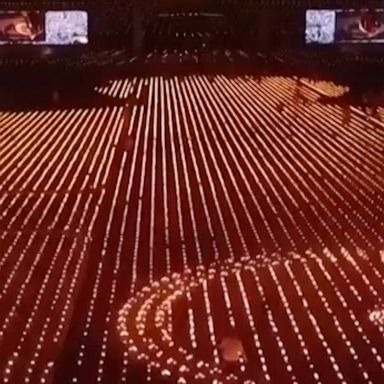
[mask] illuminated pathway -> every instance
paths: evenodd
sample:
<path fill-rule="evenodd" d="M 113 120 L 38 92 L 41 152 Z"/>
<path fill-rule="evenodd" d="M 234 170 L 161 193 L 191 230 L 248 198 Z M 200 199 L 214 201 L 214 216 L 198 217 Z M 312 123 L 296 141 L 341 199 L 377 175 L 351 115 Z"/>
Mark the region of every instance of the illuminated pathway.
<path fill-rule="evenodd" d="M 384 379 L 383 261 L 384 213 L 384 146 L 383 109 L 372 118 L 353 107 L 347 120 L 341 107 L 319 104 L 319 95 L 341 92 L 330 83 L 297 82 L 290 78 L 216 77 L 193 76 L 117 80 L 98 92 L 119 99 L 127 99 L 127 106 L 50 111 L 0 112 L 0 376 L 7 383 L 139 383 L 146 378 L 188 378 L 189 382 L 211 383 L 214 377 L 227 382 L 253 380 L 258 383 L 382 383 Z M 250 364 L 234 378 L 222 373 L 218 345 L 229 327 L 235 327 L 243 338 Z M 144 301 L 164 275 L 183 282 L 182 294 L 174 297 L 175 288 L 166 280 L 164 291 L 148 311 Z M 132 297 L 136 307 L 121 313 L 119 323 L 133 316 L 126 337 L 117 329 L 119 312 Z M 205 275 L 212 262 L 217 270 L 211 283 L 203 279 L 192 286 L 185 283 L 199 274 Z M 181 356 L 191 355 L 188 372 L 179 372 Z M 155 352 L 159 353 L 149 370 L 144 361 Z M 222 262 L 232 258 L 228 272 L 223 272 Z M 133 315 L 142 308 L 149 318 Z M 151 340 L 138 340 L 149 331 Z M 132 340 L 131 349 L 121 341 Z M 147 285 L 143 296 L 135 296 Z M 202 359 L 202 366 L 192 365 Z"/>

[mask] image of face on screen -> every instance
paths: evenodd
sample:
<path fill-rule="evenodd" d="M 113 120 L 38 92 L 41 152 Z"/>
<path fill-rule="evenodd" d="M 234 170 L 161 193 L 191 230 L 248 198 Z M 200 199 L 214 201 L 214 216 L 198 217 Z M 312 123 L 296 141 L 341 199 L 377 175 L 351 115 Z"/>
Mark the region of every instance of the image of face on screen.
<path fill-rule="evenodd" d="M 342 41 L 358 42 L 361 41 L 384 41 L 384 12 L 380 10 L 374 11 L 357 11 L 345 13 L 343 12 L 337 14 L 336 23 L 336 41 Z"/>
<path fill-rule="evenodd" d="M 46 39 L 47 43 L 55 45 L 63 45 L 84 44 L 88 44 L 88 16 L 86 12 L 82 11 L 48 11 L 46 14 Z"/>
<path fill-rule="evenodd" d="M 0 13 L 0 41 L 4 43 L 21 42 L 38 42 L 44 40 L 44 15 L 39 12 L 8 12 L 6 13 Z"/>
<path fill-rule="evenodd" d="M 334 42 L 335 18 L 335 11 L 329 10 L 307 10 L 306 15 L 306 22 L 305 39 L 307 44 L 329 44 Z"/>

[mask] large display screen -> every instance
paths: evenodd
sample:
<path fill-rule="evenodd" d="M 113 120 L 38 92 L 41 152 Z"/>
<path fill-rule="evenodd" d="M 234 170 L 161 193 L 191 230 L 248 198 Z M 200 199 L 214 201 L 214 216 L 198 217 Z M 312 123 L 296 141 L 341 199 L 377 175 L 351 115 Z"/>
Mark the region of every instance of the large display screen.
<path fill-rule="evenodd" d="M 26 43 L 41 42 L 45 40 L 45 17 L 43 13 L 39 12 L 30 12 L 25 11 L 21 12 L 0 12 L 0 42 L 11 43 L 17 42 Z"/>
<path fill-rule="evenodd" d="M 306 15 L 306 25 L 305 38 L 307 44 L 321 44 L 344 43 L 384 43 L 384 9 L 379 9 L 371 10 L 363 9 L 361 10 L 307 10 Z"/>
<path fill-rule="evenodd" d="M 18 12 L 6 11 L 0 11 L 0 44 L 21 44 L 44 45 L 63 45 L 88 44 L 88 14 L 84 11 L 70 11 L 49 11 L 45 12 L 35 11 L 22 11 Z"/>

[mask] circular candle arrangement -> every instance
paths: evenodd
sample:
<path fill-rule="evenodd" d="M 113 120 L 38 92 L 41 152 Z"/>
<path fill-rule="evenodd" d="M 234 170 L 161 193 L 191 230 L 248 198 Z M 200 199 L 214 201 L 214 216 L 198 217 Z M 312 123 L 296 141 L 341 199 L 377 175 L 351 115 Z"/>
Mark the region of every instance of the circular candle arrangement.
<path fill-rule="evenodd" d="M 359 343 L 360 339 L 349 339 L 342 320 L 343 316 L 330 306 L 312 271 L 319 267 L 326 278 L 331 265 L 336 266 L 345 280 L 350 282 L 352 291 L 358 297 L 350 276 L 344 273 L 346 262 L 360 268 L 354 258 L 338 258 L 326 250 L 321 257 L 309 251 L 303 256 L 293 253 L 283 258 L 277 255 L 258 259 L 242 258 L 238 261 L 230 260 L 220 264 L 215 263 L 207 267 L 198 266 L 195 271 L 188 269 L 181 273 L 174 273 L 144 288 L 127 302 L 119 312 L 118 321 L 118 331 L 127 351 L 129 360 L 144 362 L 148 367 L 148 371 L 177 383 L 209 383 L 216 384 L 245 383 L 250 384 L 258 382 L 277 382 L 273 377 L 273 363 L 269 362 L 268 349 L 276 340 L 283 362 L 282 366 L 290 382 L 302 384 L 305 370 L 284 338 L 284 328 L 288 323 L 295 332 L 308 368 L 309 382 L 320 383 L 321 371 L 317 371 L 316 364 L 323 359 L 329 359 L 342 382 L 343 359 L 332 351 L 332 332 L 338 332 L 352 358 L 365 375 L 370 375 L 365 370 L 352 343 Z M 240 350 L 244 349 L 242 343 L 251 340 L 257 352 L 248 360 L 245 352 L 235 364 L 228 364 L 219 345 L 228 339 Z M 303 331 L 306 327 L 297 311 L 307 315 L 325 348 L 324 355 L 319 355 L 310 339 L 305 338 Z M 295 280 L 295 275 L 300 270 L 305 272 L 307 281 L 301 285 L 312 284 L 321 301 L 314 304 L 306 300 L 307 294 Z M 294 307 L 284 292 L 284 282 L 279 280 L 279 274 L 288 274 L 298 297 L 303 307 Z M 266 272 L 274 279 L 280 302 L 271 302 L 262 281 Z M 354 309 L 344 302 L 351 318 L 363 341 L 370 343 L 369 333 L 362 326 L 362 320 L 355 316 Z M 334 322 L 326 328 L 314 314 L 319 308 L 330 315 Z M 254 307 L 268 317 L 268 326 L 263 328 Z M 237 329 L 237 336 L 226 334 L 225 327 L 219 329 L 222 323 L 227 323 L 232 330 Z M 345 299 L 333 280 L 329 280 L 341 302 Z M 377 318 L 376 313 L 369 315 L 370 320 L 376 323 Z M 224 312 L 219 310 L 220 295 Z M 243 335 L 248 328 L 248 340 Z M 266 333 L 272 338 L 268 343 Z M 359 262 L 366 262 L 360 257 Z M 382 323 L 376 324 L 381 328 Z"/>
<path fill-rule="evenodd" d="M 239 378 L 235 372 L 225 373 L 221 361 L 217 356 L 209 361 L 199 359 L 185 347 L 175 345 L 175 339 L 170 330 L 172 326 L 172 317 L 170 313 L 171 307 L 176 305 L 178 300 L 187 299 L 199 287 L 221 277 L 226 277 L 230 274 L 236 274 L 247 268 L 261 267 L 266 261 L 259 261 L 242 258 L 239 262 L 230 261 L 220 264 L 213 263 L 210 267 L 198 266 L 194 274 L 189 268 L 181 274 L 177 273 L 164 277 L 159 281 L 153 283 L 151 287 L 145 287 L 134 297 L 129 300 L 119 312 L 118 329 L 123 343 L 127 346 L 130 358 L 145 361 L 150 367 L 159 372 L 162 376 L 175 378 L 179 384 L 207 380 L 218 383 L 239 383 Z M 192 331 L 191 336 L 192 345 L 196 343 L 195 335 Z M 243 370 L 244 362 L 240 360 L 239 371 Z M 249 384 L 254 382 L 247 380 Z"/>
<path fill-rule="evenodd" d="M 374 309 L 370 311 L 369 312 L 369 320 L 374 324 L 378 326 L 384 326 L 384 306 L 379 306 Z"/>

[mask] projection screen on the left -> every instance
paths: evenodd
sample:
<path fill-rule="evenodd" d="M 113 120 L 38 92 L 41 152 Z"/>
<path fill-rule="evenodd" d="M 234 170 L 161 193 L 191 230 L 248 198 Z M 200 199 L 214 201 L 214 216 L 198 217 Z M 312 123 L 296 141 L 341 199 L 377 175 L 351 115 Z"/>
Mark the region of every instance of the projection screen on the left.
<path fill-rule="evenodd" d="M 38 11 L 0 11 L 0 44 L 40 44 L 45 42 L 45 13 Z"/>

